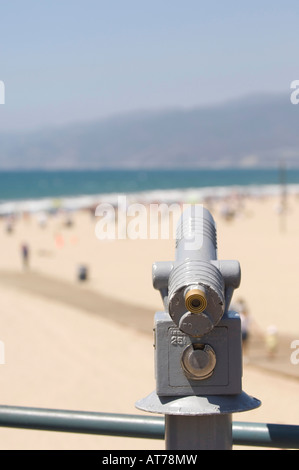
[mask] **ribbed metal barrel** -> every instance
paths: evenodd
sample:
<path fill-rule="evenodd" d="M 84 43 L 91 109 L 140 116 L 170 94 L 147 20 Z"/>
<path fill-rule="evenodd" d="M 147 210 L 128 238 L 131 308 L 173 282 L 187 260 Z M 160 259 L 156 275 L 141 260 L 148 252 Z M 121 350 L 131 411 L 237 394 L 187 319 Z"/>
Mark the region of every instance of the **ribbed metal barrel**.
<path fill-rule="evenodd" d="M 217 259 L 217 234 L 215 222 L 210 212 L 201 205 L 195 205 L 189 207 L 182 215 L 177 227 L 176 236 L 176 261 L 182 261 L 186 259 L 199 259 L 208 261 Z"/>

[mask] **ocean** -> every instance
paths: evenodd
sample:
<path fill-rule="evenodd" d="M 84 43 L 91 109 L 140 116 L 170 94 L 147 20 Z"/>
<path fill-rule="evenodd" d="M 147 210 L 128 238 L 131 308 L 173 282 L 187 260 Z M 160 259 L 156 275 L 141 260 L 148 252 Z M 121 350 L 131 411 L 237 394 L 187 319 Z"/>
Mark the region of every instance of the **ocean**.
<path fill-rule="evenodd" d="M 154 198 L 173 199 L 181 198 L 185 194 L 201 197 L 208 195 L 223 194 L 233 188 L 247 192 L 275 191 L 280 187 L 282 180 L 282 175 L 279 169 L 223 169 L 219 170 L 199 169 L 192 170 L 188 169 L 174 170 L 102 170 L 26 171 L 0 171 L 0 212 L 10 212 L 9 208 L 22 206 L 26 203 L 29 210 L 39 210 L 46 205 L 53 204 L 53 200 L 59 200 L 67 201 L 68 209 L 86 206 L 100 197 L 104 197 L 109 200 L 119 194 L 128 194 L 143 197 L 147 194 Z M 299 190 L 299 169 L 292 169 L 284 172 L 284 178 L 288 185 Z"/>

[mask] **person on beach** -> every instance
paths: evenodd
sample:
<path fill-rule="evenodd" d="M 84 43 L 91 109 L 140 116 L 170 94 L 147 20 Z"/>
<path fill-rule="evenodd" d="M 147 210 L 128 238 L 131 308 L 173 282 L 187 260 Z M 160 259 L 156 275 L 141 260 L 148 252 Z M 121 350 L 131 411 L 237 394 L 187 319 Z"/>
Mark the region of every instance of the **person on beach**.
<path fill-rule="evenodd" d="M 278 331 L 276 326 L 274 325 L 269 325 L 267 328 L 265 338 L 265 342 L 268 358 L 269 359 L 274 359 L 276 355 L 278 347 Z"/>
<path fill-rule="evenodd" d="M 21 247 L 21 251 L 22 257 L 23 266 L 25 269 L 28 268 L 29 262 L 29 248 L 27 244 L 23 243 Z"/>
<path fill-rule="evenodd" d="M 9 216 L 11 217 L 8 217 L 6 221 L 5 228 L 7 234 L 11 234 L 13 232 L 14 224 L 13 217 Z"/>

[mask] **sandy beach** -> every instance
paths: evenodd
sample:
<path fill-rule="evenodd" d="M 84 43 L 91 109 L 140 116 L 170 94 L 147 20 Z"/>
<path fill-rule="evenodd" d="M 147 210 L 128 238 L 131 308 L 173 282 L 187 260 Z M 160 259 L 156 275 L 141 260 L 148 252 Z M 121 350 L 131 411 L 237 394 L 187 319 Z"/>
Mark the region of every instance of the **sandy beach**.
<path fill-rule="evenodd" d="M 155 389 L 152 326 L 155 311 L 163 309 L 160 294 L 152 288 L 151 268 L 153 262 L 174 259 L 175 243 L 173 239 L 99 240 L 96 235 L 97 218 L 88 211 L 82 210 L 72 214 L 72 224 L 66 223 L 66 214 L 60 213 L 42 220 L 34 215 L 22 215 L 14 222 L 12 232 L 7 233 L 7 219 L 0 220 L 0 242 L 2 248 L 0 262 L 0 340 L 5 344 L 5 364 L 0 365 L 1 405 L 23 406 L 116 413 L 140 414 L 133 404 Z M 244 363 L 243 389 L 263 402 L 258 410 L 233 416 L 235 421 L 247 421 L 292 424 L 299 424 L 299 394 L 298 365 L 293 365 L 289 359 L 292 351 L 285 339 L 299 340 L 298 299 L 299 257 L 297 247 L 299 236 L 299 198 L 293 195 L 288 197 L 288 210 L 285 216 L 280 215 L 278 197 L 250 197 L 238 202 L 238 209 L 228 221 L 223 215 L 223 202 L 213 202 L 208 205 L 216 221 L 218 234 L 218 259 L 238 259 L 242 270 L 241 286 L 235 293 L 233 301 L 244 298 L 250 313 L 253 342 Z M 0 449 L 164 449 L 164 442 L 141 439 L 131 439 L 19 430 L 0 428 Z M 277 357 L 267 359 L 266 339 L 269 326 L 277 330 L 278 348 Z M 21 256 L 21 245 L 28 244 L 30 254 L 28 268 L 24 269 Z M 78 282 L 78 271 L 80 264 L 88 268 L 88 281 Z M 255 342 L 259 345 L 260 360 L 254 359 Z M 280 368 L 275 366 L 283 352 L 285 360 Z"/>

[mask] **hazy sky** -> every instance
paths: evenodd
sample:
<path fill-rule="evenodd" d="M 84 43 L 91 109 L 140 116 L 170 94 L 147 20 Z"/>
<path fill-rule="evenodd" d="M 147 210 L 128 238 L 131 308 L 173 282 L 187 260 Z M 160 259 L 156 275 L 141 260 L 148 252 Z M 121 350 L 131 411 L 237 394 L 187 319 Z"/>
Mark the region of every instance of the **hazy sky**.
<path fill-rule="evenodd" d="M 213 103 L 254 92 L 289 92 L 290 82 L 299 78 L 298 42 L 299 2 L 284 0 L 217 1 L 181 0 L 0 0 L 0 78 L 5 84 L 5 104 L 0 106 L 0 130 L 27 129 L 95 118 L 133 110 L 172 107 L 190 107 Z"/>

